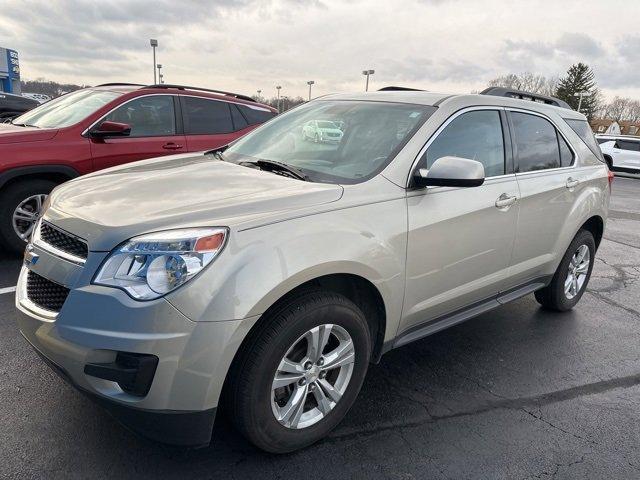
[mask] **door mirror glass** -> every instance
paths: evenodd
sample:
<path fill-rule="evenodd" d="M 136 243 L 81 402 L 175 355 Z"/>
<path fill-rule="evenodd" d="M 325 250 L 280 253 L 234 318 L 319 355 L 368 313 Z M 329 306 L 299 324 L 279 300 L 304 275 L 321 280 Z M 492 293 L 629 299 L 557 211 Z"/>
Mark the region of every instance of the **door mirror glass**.
<path fill-rule="evenodd" d="M 91 128 L 90 134 L 92 137 L 101 138 L 110 137 L 129 136 L 131 132 L 131 126 L 125 123 L 110 121 L 105 121 L 100 124 L 92 129 Z"/>
<path fill-rule="evenodd" d="M 434 162 L 429 170 L 420 168 L 415 171 L 413 181 L 414 185 L 421 188 L 430 186 L 471 187 L 481 186 L 484 183 L 485 175 L 483 163 L 473 160 L 450 156 L 446 156 L 438 159 Z"/>

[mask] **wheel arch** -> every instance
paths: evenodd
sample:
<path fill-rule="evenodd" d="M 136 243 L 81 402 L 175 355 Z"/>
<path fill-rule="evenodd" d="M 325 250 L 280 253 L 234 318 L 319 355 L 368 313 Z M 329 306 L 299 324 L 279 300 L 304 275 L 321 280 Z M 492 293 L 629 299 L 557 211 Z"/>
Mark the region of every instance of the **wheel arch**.
<path fill-rule="evenodd" d="M 603 237 L 604 227 L 604 222 L 603 218 L 598 215 L 594 215 L 585 221 L 581 226 L 579 230 L 586 230 L 592 233 L 594 238 L 597 250 Z"/>
<path fill-rule="evenodd" d="M 7 171 L 0 174 L 0 189 L 29 178 L 40 178 L 50 180 L 58 183 L 62 183 L 77 177 L 81 174 L 71 166 L 62 165 L 40 165 L 15 168 Z"/>

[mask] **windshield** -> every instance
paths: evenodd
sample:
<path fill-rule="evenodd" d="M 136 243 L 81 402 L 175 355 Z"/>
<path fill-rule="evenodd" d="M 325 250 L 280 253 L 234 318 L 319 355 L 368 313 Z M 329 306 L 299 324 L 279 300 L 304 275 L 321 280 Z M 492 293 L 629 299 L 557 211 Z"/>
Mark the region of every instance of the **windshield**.
<path fill-rule="evenodd" d="M 12 123 L 17 124 L 21 124 L 43 128 L 60 128 L 72 125 L 82 120 L 100 108 L 113 100 L 123 94 L 118 92 L 99 90 L 84 89 L 64 95 L 37 107 L 14 119 Z"/>
<path fill-rule="evenodd" d="M 284 163 L 301 171 L 312 181 L 332 183 L 357 183 L 373 177 L 386 166 L 419 127 L 436 109 L 430 106 L 381 102 L 349 101 L 333 101 L 327 100 L 308 103 L 276 118 L 239 140 L 224 152 L 225 159 L 236 163 L 269 160 Z M 330 135 L 320 133 L 310 125 L 319 117 L 329 120 L 317 122 L 320 127 L 336 129 L 339 124 L 342 131 Z"/>

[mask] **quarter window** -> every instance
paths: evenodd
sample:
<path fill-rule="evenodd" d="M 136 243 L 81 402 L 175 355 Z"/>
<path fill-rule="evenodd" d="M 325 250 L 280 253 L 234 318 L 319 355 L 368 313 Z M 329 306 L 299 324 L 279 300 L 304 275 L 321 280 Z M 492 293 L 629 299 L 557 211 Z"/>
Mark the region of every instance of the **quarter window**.
<path fill-rule="evenodd" d="M 540 116 L 516 112 L 511 112 L 514 129 L 514 136 L 517 153 L 517 160 L 516 172 L 524 172 L 556 168 L 561 167 L 560 150 L 556 128 L 548 121 Z"/>
<path fill-rule="evenodd" d="M 176 134 L 174 104 L 173 97 L 168 95 L 157 95 L 155 96 L 149 96 L 139 97 L 123 105 L 112 112 L 105 117 L 103 121 L 110 121 L 128 124 L 132 128 L 129 137 L 164 136 Z"/>
<path fill-rule="evenodd" d="M 234 131 L 229 104 L 226 102 L 193 97 L 182 97 L 185 134 L 189 135 L 204 134 L 221 134 L 230 133 Z"/>
<path fill-rule="evenodd" d="M 495 110 L 479 110 L 465 113 L 452 120 L 433 141 L 421 159 L 420 164 L 421 168 L 430 168 L 437 159 L 446 156 L 452 156 L 475 160 L 482 163 L 487 177 L 505 174 L 505 158 L 503 132 L 499 112 Z"/>
<path fill-rule="evenodd" d="M 631 141 L 625 140 L 618 140 L 617 139 L 615 147 L 623 150 L 634 151 L 640 151 L 640 143 L 638 142 Z"/>
<path fill-rule="evenodd" d="M 249 124 L 249 125 L 253 125 L 263 123 L 273 118 L 276 114 L 269 110 L 257 109 L 244 105 L 239 105 L 239 108 Z"/>
<path fill-rule="evenodd" d="M 574 160 L 574 156 L 572 151 L 568 145 L 565 139 L 557 132 L 558 144 L 559 142 L 560 151 L 561 167 L 567 167 L 572 165 Z"/>

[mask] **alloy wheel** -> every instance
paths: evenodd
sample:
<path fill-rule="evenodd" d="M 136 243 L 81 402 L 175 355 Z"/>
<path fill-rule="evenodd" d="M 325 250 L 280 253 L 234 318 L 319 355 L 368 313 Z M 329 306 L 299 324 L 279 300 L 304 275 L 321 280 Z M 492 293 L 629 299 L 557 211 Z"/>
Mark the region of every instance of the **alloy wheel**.
<path fill-rule="evenodd" d="M 271 404 L 274 416 L 281 425 L 293 429 L 300 429 L 308 427 L 320 421 L 334 409 L 346 391 L 352 376 L 355 359 L 355 348 L 351 336 L 343 327 L 333 324 L 324 324 L 311 329 L 297 339 L 287 351 L 278 366 L 272 383 Z"/>
<path fill-rule="evenodd" d="M 564 285 L 564 292 L 567 299 L 571 300 L 580 292 L 586 280 L 590 264 L 590 251 L 587 245 L 582 244 L 576 251 L 572 257 L 568 267 L 567 276 Z"/>
<path fill-rule="evenodd" d="M 37 194 L 29 197 L 20 202 L 14 211 L 12 217 L 12 225 L 16 235 L 26 242 L 28 241 L 35 225 L 39 217 L 44 203 L 47 197 L 47 194 Z"/>

